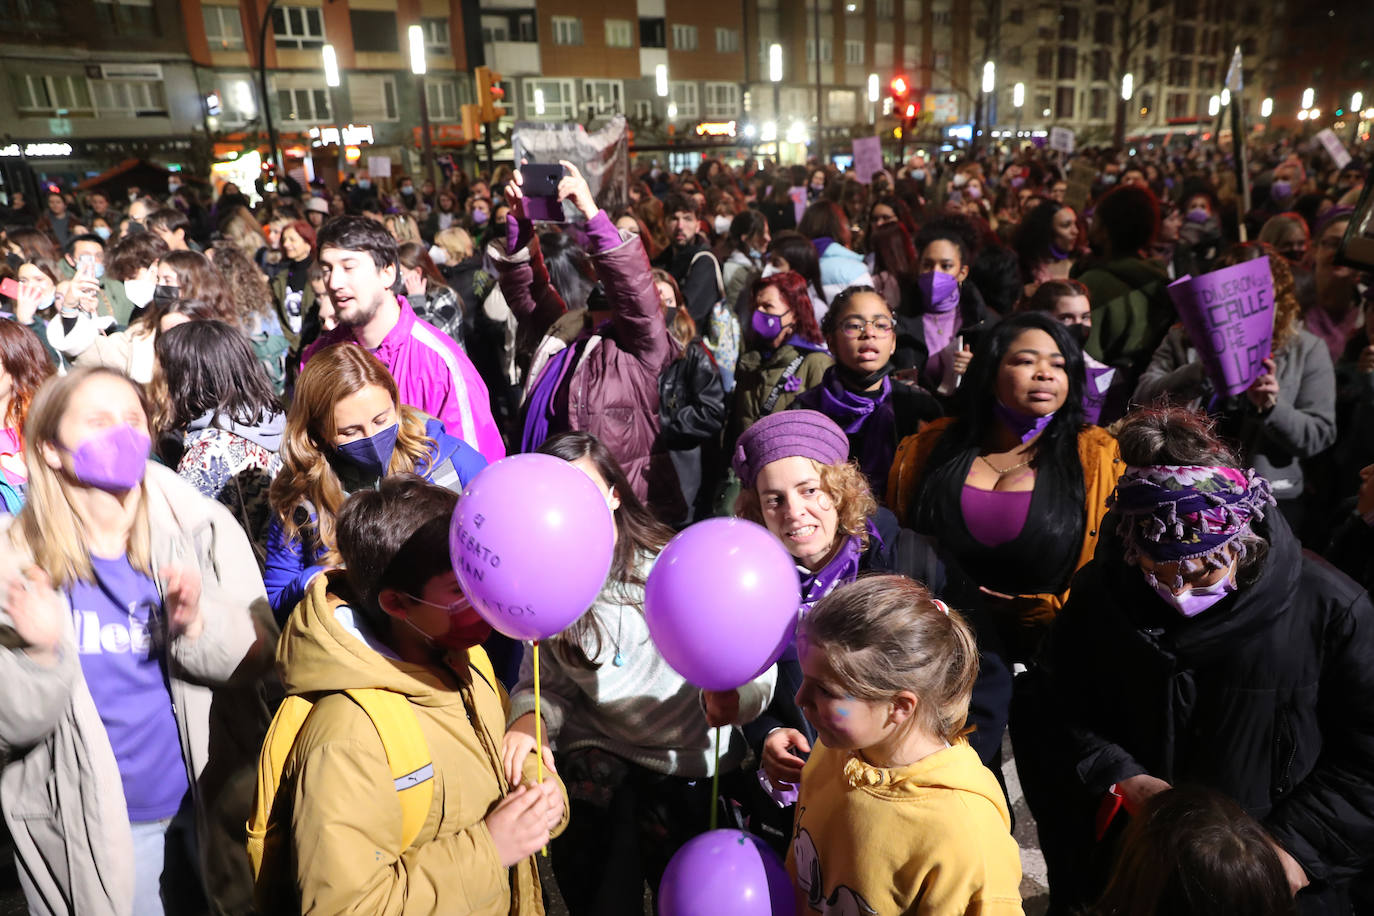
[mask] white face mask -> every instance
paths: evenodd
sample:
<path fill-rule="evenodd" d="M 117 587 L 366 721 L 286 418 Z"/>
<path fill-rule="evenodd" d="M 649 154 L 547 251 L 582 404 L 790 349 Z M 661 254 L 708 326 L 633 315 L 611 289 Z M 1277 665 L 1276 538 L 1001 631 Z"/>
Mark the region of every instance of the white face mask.
<path fill-rule="evenodd" d="M 732 222 L 732 217 L 721 215 L 716 215 L 713 222 L 715 231 L 719 235 L 724 235 L 728 233 Z"/>
<path fill-rule="evenodd" d="M 954 176 L 952 182 L 954 187 L 961 188 L 967 184 L 968 180 L 967 175 L 961 173 Z"/>
<path fill-rule="evenodd" d="M 438 245 L 430 246 L 429 253 L 432 261 L 438 266 L 442 266 L 448 263 L 447 251 Z"/>
<path fill-rule="evenodd" d="M 154 278 L 136 277 L 129 280 L 124 281 L 125 294 L 136 307 L 142 308 L 147 306 L 152 300 L 156 283 Z"/>
<path fill-rule="evenodd" d="M 761 273 L 761 278 L 767 278 L 783 272 L 782 270 L 771 264 L 767 264 L 763 269 Z"/>

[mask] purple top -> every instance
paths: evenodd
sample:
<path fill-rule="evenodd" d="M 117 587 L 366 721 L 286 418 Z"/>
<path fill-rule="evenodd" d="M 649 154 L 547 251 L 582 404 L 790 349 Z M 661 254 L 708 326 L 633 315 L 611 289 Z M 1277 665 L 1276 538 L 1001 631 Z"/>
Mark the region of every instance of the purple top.
<path fill-rule="evenodd" d="M 1028 515 L 1033 490 L 1017 491 L 984 490 L 965 483 L 961 495 L 961 509 L 966 527 L 974 539 L 988 547 L 996 547 L 1014 540 L 1020 535 Z"/>
<path fill-rule="evenodd" d="M 96 583 L 78 582 L 68 592 L 83 675 L 108 735 L 122 781 L 130 822 L 143 822 L 170 818 L 177 812 L 189 785 L 163 665 L 165 648 L 160 639 L 161 597 L 153 580 L 133 568 L 126 555 L 114 560 L 91 557 Z"/>

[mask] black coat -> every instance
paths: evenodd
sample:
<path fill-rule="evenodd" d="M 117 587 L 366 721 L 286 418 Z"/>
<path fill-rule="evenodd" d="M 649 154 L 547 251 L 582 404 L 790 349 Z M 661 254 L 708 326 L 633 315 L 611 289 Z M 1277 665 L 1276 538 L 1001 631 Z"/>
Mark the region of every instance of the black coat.
<path fill-rule="evenodd" d="M 918 289 L 913 288 L 905 291 L 896 315 L 897 337 L 892 363 L 898 369 L 924 369 L 930 355 L 925 338 L 922 297 Z M 977 286 L 967 279 L 960 286 L 960 330 L 956 333 L 963 337 L 965 347 L 976 351 L 979 338 L 996 323 L 995 316 L 989 311 Z M 922 373 L 922 384 L 926 381 Z"/>
<path fill-rule="evenodd" d="M 1280 513 L 1273 510 L 1255 529 L 1271 543 L 1257 580 L 1190 620 L 1159 600 L 1136 567 L 1125 564 L 1118 535 L 1103 536 L 1093 560 L 1074 577 L 1070 598 L 1054 623 L 1046 653 L 1048 684 L 1059 726 L 1042 739 L 1064 742 L 1065 782 L 1097 798 L 1111 784 L 1144 772 L 1174 784 L 1197 784 L 1221 790 L 1247 809 L 1304 868 L 1315 885 L 1298 899 L 1318 896 L 1351 877 L 1374 849 L 1374 607 L 1357 584 L 1316 556 L 1303 552 Z M 1105 530 L 1116 531 L 1110 515 Z"/>

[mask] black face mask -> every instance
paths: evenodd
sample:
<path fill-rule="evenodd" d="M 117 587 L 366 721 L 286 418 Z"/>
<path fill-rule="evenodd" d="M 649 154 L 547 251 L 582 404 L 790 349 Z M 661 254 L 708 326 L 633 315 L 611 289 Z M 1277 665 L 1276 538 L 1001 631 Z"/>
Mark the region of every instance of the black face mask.
<path fill-rule="evenodd" d="M 1066 326 L 1066 328 L 1078 344 L 1081 349 L 1085 349 L 1091 332 L 1091 326 L 1079 323 L 1079 324 Z"/>
<path fill-rule="evenodd" d="M 154 288 L 152 303 L 157 306 L 162 307 L 168 306 L 180 300 L 180 291 L 179 287 L 158 284 Z"/>
<path fill-rule="evenodd" d="M 881 368 L 869 374 L 862 374 L 838 362 L 833 364 L 838 378 L 845 387 L 856 392 L 865 392 L 895 370 L 890 361 Z"/>

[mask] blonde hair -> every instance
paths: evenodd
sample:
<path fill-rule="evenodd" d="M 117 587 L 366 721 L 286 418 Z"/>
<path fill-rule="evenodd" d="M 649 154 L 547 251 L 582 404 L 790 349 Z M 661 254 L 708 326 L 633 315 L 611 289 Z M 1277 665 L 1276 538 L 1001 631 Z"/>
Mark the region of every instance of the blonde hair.
<path fill-rule="evenodd" d="M 415 472 L 416 466 L 430 457 L 436 443 L 425 434 L 425 414 L 400 402 L 397 384 L 382 362 L 363 348 L 350 343 L 339 343 L 320 350 L 307 362 L 298 379 L 280 450 L 282 468 L 271 484 L 269 499 L 288 540 L 296 538 L 309 523 L 297 520 L 298 509 L 314 508 L 316 537 L 326 552 L 326 562 L 338 564 L 335 531 L 336 518 L 348 496 L 328 459 L 336 431 L 334 413 L 337 402 L 372 385 L 385 389 L 398 411 L 398 439 L 386 475 Z"/>
<path fill-rule="evenodd" d="M 852 697 L 869 701 L 884 701 L 905 690 L 917 696 L 916 711 L 910 725 L 950 743 L 972 731 L 966 724 L 973 686 L 980 665 L 974 633 L 961 615 L 937 603 L 925 586 L 900 574 L 863 577 L 839 588 L 818 602 L 801 621 L 799 637 L 826 655 L 839 687 Z"/>
<path fill-rule="evenodd" d="M 45 444 L 62 450 L 58 430 L 78 388 L 99 375 L 119 380 L 133 389 L 148 418 L 149 407 L 142 387 L 118 371 L 103 367 L 84 367 L 49 379 L 39 390 L 29 410 L 24 430 L 24 456 L 28 469 L 26 502 L 9 531 L 12 544 L 31 553 L 37 566 L 48 574 L 55 589 L 64 590 L 79 581 L 95 581 L 83 525 L 71 497 L 75 485 L 48 464 L 41 450 Z M 125 553 L 135 569 L 152 576 L 150 527 L 141 483 L 140 497 Z M 145 423 L 144 432 L 151 436 L 151 429 Z"/>
<path fill-rule="evenodd" d="M 833 501 L 837 512 L 839 529 L 845 534 L 859 537 L 862 549 L 866 549 L 869 542 L 868 519 L 877 512 L 877 503 L 862 471 L 851 461 L 830 465 L 823 464 L 813 459 L 808 459 L 817 471 L 822 489 Z M 754 488 L 742 488 L 736 500 L 734 510 L 735 516 L 764 525 L 758 491 Z"/>
<path fill-rule="evenodd" d="M 245 206 L 236 206 L 221 223 L 220 231 L 240 251 L 250 259 L 255 258 L 257 251 L 266 244 L 266 236 L 263 227 Z"/>
<path fill-rule="evenodd" d="M 463 228 L 455 226 L 438 232 L 435 237 L 435 242 L 452 260 L 452 264 L 470 257 L 474 253 L 475 247 L 470 234 Z"/>
<path fill-rule="evenodd" d="M 397 213 L 385 216 L 384 223 L 387 230 L 394 238 L 398 244 L 411 241 L 416 242 L 422 241 L 418 225 L 414 218 L 404 213 Z"/>

